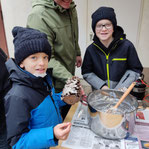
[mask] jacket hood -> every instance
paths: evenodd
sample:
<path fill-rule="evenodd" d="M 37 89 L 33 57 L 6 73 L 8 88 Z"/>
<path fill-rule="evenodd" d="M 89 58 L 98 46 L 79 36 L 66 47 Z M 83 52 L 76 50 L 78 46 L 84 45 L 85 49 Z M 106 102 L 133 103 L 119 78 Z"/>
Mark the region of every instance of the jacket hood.
<path fill-rule="evenodd" d="M 126 39 L 126 34 L 124 34 L 124 31 L 122 27 L 118 26 L 117 26 L 115 31 L 113 35 L 114 36 L 114 40 L 118 40 L 118 39 L 122 38 Z"/>
<path fill-rule="evenodd" d="M 54 1 L 55 0 L 32 0 L 32 7 L 37 6 L 35 5 L 40 5 L 48 7 L 53 9 L 57 9 L 61 12 L 63 12 L 67 10 L 67 9 L 62 8 L 61 6 L 56 4 Z M 71 9 L 77 6 L 75 4 L 72 0 L 72 4 L 71 2 L 69 10 L 70 9 Z"/>
<path fill-rule="evenodd" d="M 29 87 L 38 89 L 38 88 L 43 90 L 44 87 L 45 89 L 45 86 L 43 82 L 43 78 L 39 77 L 36 77 L 30 73 L 26 71 L 25 71 L 18 66 L 14 61 L 13 59 L 9 59 L 6 63 L 6 66 L 8 71 L 10 75 L 9 77 L 10 81 L 16 83 L 20 85 L 24 85 Z"/>

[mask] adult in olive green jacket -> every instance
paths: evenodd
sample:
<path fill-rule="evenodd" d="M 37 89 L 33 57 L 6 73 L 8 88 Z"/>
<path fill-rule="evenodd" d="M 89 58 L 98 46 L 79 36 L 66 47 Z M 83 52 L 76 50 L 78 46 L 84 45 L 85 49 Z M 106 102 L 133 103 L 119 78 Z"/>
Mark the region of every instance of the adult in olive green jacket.
<path fill-rule="evenodd" d="M 52 57 L 48 66 L 53 68 L 53 76 L 54 80 L 53 80 L 56 91 L 57 92 L 63 91 L 62 90 L 67 79 L 72 77 L 74 75 L 75 71 L 75 66 L 80 67 L 82 63 L 81 55 L 80 50 L 78 43 L 78 21 L 77 16 L 76 7 L 75 3 L 71 0 L 33 0 L 32 5 L 32 10 L 29 16 L 28 17 L 27 23 L 27 27 L 34 28 L 39 30 L 47 34 L 49 42 L 52 47 Z"/>

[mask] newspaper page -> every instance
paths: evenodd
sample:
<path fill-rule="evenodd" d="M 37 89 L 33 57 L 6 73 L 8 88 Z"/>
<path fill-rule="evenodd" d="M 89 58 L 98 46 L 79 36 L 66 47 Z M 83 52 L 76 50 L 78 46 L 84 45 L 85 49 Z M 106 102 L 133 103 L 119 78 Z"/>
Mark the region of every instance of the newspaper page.
<path fill-rule="evenodd" d="M 123 143 L 122 143 L 123 145 L 121 146 L 124 146 L 124 149 L 149 149 L 149 127 L 147 123 L 143 121 L 143 123 L 139 121 L 139 123 L 136 119 L 136 123 L 133 134 L 129 137 L 127 139 L 123 139 Z M 146 112 L 145 114 L 147 114 Z M 140 113 L 140 110 L 139 111 Z M 137 117 L 137 114 L 136 115 Z"/>
<path fill-rule="evenodd" d="M 138 109 L 136 115 L 136 122 L 139 123 L 145 123 L 149 125 L 149 109 Z"/>
<path fill-rule="evenodd" d="M 122 149 L 139 149 L 139 144 L 138 140 L 136 136 L 131 136 L 126 139 L 122 139 L 121 142 L 122 140 Z"/>
<path fill-rule="evenodd" d="M 139 144 L 139 148 L 142 149 L 149 149 L 149 126 L 143 125 L 140 124 L 142 123 L 139 123 L 135 125 L 134 135 L 136 135 L 138 139 Z"/>
<path fill-rule="evenodd" d="M 140 137 L 139 140 L 139 149 L 149 149 L 149 137 Z"/>
<path fill-rule="evenodd" d="M 138 109 L 136 115 L 136 122 L 133 134 L 128 138 L 123 140 L 124 145 L 123 143 L 125 149 L 149 149 L 149 109 Z"/>
<path fill-rule="evenodd" d="M 147 138 L 147 140 L 145 139 L 140 139 L 139 141 L 139 145 L 140 149 L 149 149 L 149 142 Z"/>

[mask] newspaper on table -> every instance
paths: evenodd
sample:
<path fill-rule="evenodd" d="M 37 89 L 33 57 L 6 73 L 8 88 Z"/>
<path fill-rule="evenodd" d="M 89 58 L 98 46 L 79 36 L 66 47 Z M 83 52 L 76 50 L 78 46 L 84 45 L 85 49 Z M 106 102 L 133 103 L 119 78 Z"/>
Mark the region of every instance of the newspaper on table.
<path fill-rule="evenodd" d="M 133 147 L 131 148 L 130 149 L 133 149 L 149 149 L 149 109 L 145 109 L 141 108 L 143 109 L 138 109 L 136 115 L 136 122 L 133 134 L 127 139 L 122 140 L 124 141 L 124 146 L 127 148 L 125 149 L 129 149 L 130 148 L 128 148 L 126 147 L 131 146 Z M 136 147 L 136 148 L 134 147 L 135 145 Z"/>
<path fill-rule="evenodd" d="M 149 109 L 139 109 L 137 110 L 136 119 L 136 123 L 134 133 L 137 137 L 138 139 L 140 149 L 149 149 Z"/>
<path fill-rule="evenodd" d="M 79 104 L 75 113 L 72 120 L 72 125 L 70 133 L 67 139 L 68 140 L 63 141 L 62 146 L 65 147 L 72 149 L 149 149 L 149 126 L 147 125 L 142 125 L 140 122 L 136 124 L 134 129 L 134 133 L 126 139 L 117 140 L 113 140 L 105 139 L 97 135 L 93 132 L 91 131 L 90 126 L 90 117 L 88 112 L 88 108 L 87 106 L 80 103 Z"/>
<path fill-rule="evenodd" d="M 139 149 L 139 144 L 138 140 L 135 136 L 131 136 L 126 139 L 123 139 L 121 140 L 122 144 L 122 149 Z"/>
<path fill-rule="evenodd" d="M 138 109 L 137 112 L 136 117 L 136 121 L 137 123 L 141 123 L 141 124 L 145 123 L 149 125 L 149 109 Z"/>
<path fill-rule="evenodd" d="M 134 135 L 136 135 L 138 139 L 140 149 L 149 149 L 149 126 L 144 126 L 146 125 L 142 126 L 144 125 L 140 125 L 140 123 L 135 125 Z"/>

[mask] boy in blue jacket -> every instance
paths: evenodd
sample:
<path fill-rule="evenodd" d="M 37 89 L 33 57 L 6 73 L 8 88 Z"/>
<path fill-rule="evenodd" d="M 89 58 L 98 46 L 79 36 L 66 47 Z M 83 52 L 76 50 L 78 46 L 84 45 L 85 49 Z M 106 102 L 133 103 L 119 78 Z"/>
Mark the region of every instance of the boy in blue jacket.
<path fill-rule="evenodd" d="M 121 89 L 128 88 L 130 84 L 138 79 L 143 69 L 143 68 L 137 54 L 136 50 L 134 46 L 126 37 L 122 28 L 122 27 L 118 26 L 117 24 L 116 15 L 113 8 L 109 7 L 99 7 L 92 15 L 92 29 L 94 33 L 93 44 L 89 45 L 85 53 L 85 54 L 82 67 L 82 73 L 83 77 L 92 87 L 92 88 L 96 90 L 101 89 Z"/>
<path fill-rule="evenodd" d="M 60 114 L 59 107 L 66 105 L 61 99 L 61 93 L 56 94 L 52 85 L 51 76 L 51 70 L 47 70 L 49 61 L 51 56 L 51 47 L 48 42 L 46 34 L 40 32 L 40 31 L 29 28 L 15 27 L 12 31 L 14 38 L 15 55 L 15 59 L 9 59 L 6 63 L 7 68 L 10 75 L 10 80 L 12 84 L 12 87 L 9 91 L 5 97 L 5 107 L 7 130 L 7 138 L 10 145 L 13 149 L 45 149 L 58 144 L 58 139 L 65 140 L 70 132 L 71 123 L 62 123 L 62 119 Z"/>

